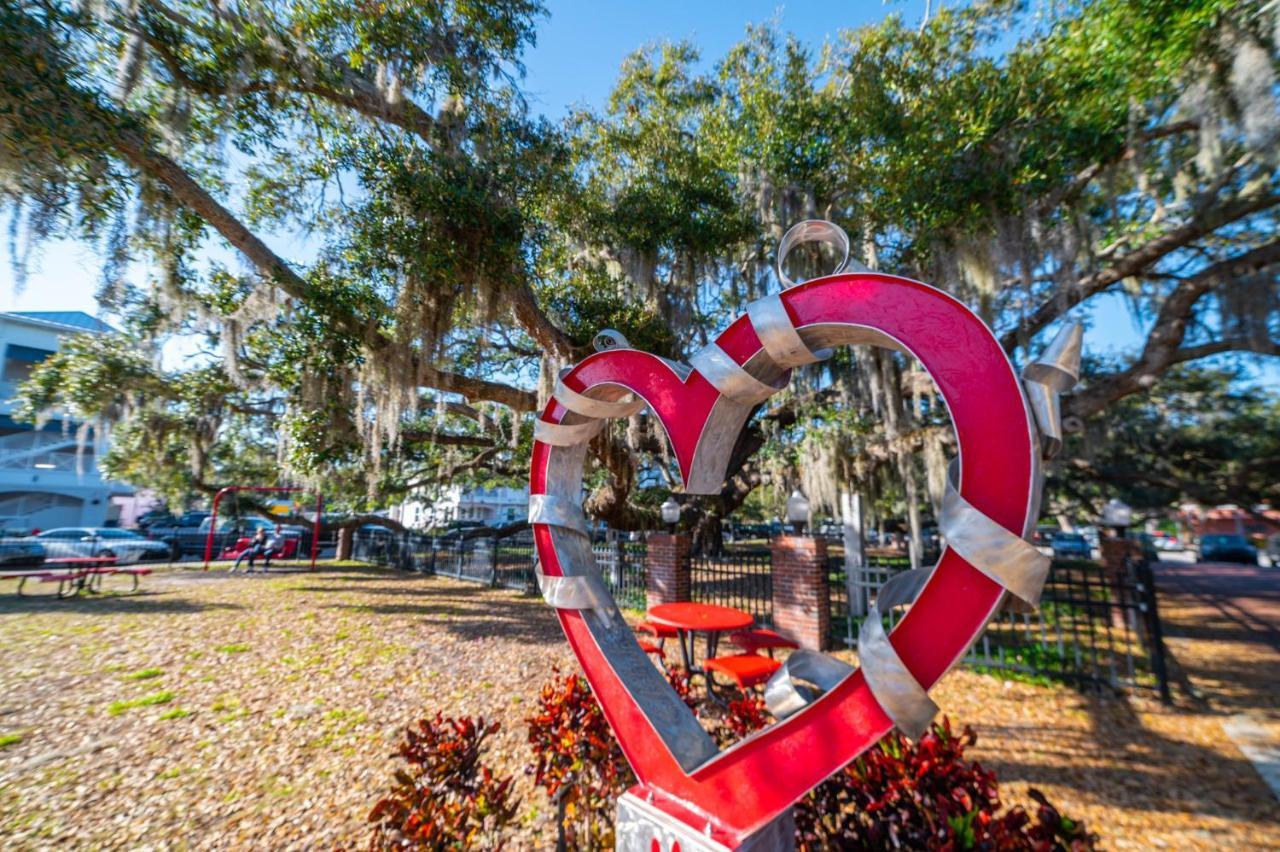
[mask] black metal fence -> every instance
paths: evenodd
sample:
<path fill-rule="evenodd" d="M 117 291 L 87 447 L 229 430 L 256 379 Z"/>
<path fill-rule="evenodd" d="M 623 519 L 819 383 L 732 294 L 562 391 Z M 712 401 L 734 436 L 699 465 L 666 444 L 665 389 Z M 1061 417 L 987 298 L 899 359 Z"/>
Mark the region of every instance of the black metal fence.
<path fill-rule="evenodd" d="M 412 532 L 398 533 L 382 529 L 361 529 L 353 537 L 352 558 L 402 570 L 436 574 L 533 593 L 537 591 L 535 547 L 532 532 L 527 529 L 507 536 L 480 535 L 464 538 L 454 536 L 437 538 Z M 602 577 L 620 606 L 641 609 L 645 606 L 645 542 L 615 541 L 594 544 L 593 551 Z"/>
<path fill-rule="evenodd" d="M 1169 686 L 1155 590 L 1149 563 L 1133 559 L 1119 572 L 1109 572 L 1102 564 L 1086 561 L 1054 561 L 1044 589 L 1039 610 L 1031 614 L 1016 613 L 1007 609 L 997 614 L 963 659 L 966 664 L 980 671 L 1015 672 L 1028 677 L 1065 681 L 1085 688 L 1156 689 L 1167 701 Z M 847 584 L 843 564 L 832 563 L 828 574 L 833 602 L 833 631 L 836 642 L 856 646 L 857 627 L 866 611 L 865 600 L 858 602 L 860 588 L 872 591 L 908 565 L 872 566 L 857 583 Z M 854 592 L 854 612 L 849 613 L 849 591 Z"/>
<path fill-rule="evenodd" d="M 998 614 L 965 657 L 965 663 L 981 670 L 1014 672 L 1095 687 L 1158 689 L 1167 696 L 1168 684 L 1154 584 L 1148 563 L 1135 559 L 1122 572 L 1110 573 L 1098 562 L 1062 561 L 1053 563 L 1038 612 L 1024 615 L 1008 611 Z M 440 538 L 381 530 L 358 530 L 353 540 L 353 558 L 405 570 L 437 574 L 536 594 L 535 553 L 532 534 L 528 529 L 513 535 Z M 718 556 L 695 556 L 691 562 L 691 599 L 730 606 L 750 612 L 762 625 L 772 623 L 771 555 L 768 549 L 728 547 Z M 894 575 L 910 568 L 906 555 L 871 553 L 851 583 L 839 549 L 829 557 L 827 574 L 834 645 L 856 647 L 857 628 L 881 585 Z M 621 608 L 644 609 L 646 542 L 617 539 L 592 545 L 598 570 Z"/>
<path fill-rule="evenodd" d="M 760 624 L 772 623 L 772 603 L 771 552 L 763 548 L 725 548 L 720 555 L 694 556 L 691 565 L 691 596 L 694 601 L 730 606 L 750 613 Z"/>

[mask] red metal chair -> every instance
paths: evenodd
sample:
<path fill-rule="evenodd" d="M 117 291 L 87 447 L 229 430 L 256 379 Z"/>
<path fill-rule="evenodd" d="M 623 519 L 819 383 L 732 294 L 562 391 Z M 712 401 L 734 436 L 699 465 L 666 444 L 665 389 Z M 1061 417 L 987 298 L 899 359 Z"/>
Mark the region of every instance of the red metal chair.
<path fill-rule="evenodd" d="M 748 654 L 757 654 L 761 650 L 765 650 L 771 658 L 775 648 L 788 649 L 795 649 L 800 648 L 798 644 L 773 630 L 765 628 L 758 628 L 731 633 L 729 637 L 730 642 L 742 649 Z"/>
<path fill-rule="evenodd" d="M 647 654 L 653 655 L 657 660 L 660 667 L 665 673 L 666 669 L 665 653 L 662 648 L 657 644 L 645 639 L 639 639 L 638 642 L 642 650 Z"/>
<path fill-rule="evenodd" d="M 717 672 L 730 678 L 744 691 L 766 682 L 781 665 L 779 661 L 756 654 L 741 654 L 706 659 L 703 664 L 707 672 L 708 686 L 712 685 L 711 672 Z"/>

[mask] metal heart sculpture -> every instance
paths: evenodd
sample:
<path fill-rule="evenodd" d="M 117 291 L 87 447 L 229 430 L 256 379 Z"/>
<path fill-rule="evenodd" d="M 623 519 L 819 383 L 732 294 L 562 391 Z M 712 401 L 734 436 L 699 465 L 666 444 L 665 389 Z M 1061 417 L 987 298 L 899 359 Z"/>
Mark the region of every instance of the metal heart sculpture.
<path fill-rule="evenodd" d="M 535 427 L 530 484 L 530 508 L 543 594 L 554 607 L 587 679 L 641 784 L 633 793 L 692 827 L 717 848 L 738 848 L 820 782 L 846 765 L 895 727 L 918 737 L 936 710 L 925 692 L 966 653 L 1008 593 L 1034 607 L 1048 562 L 1024 540 L 1039 516 L 1041 432 L 1056 438 L 1057 394 L 1075 382 L 1080 342 L 1078 329 L 1056 343 L 1040 371 L 1030 405 L 1022 383 L 990 329 L 962 303 L 937 288 L 891 275 L 865 272 L 817 278 L 755 302 L 686 366 L 628 347 L 623 339 L 566 370 Z M 718 493 L 733 444 L 755 406 L 785 386 L 792 368 L 820 360 L 839 344 L 873 344 L 905 352 L 918 359 L 936 383 L 954 424 L 959 453 L 939 523 L 948 541 L 936 567 L 916 578 L 906 594 L 881 591 L 879 608 L 910 602 L 910 609 L 886 638 L 877 613 L 865 620 L 859 650 L 861 669 L 809 652 L 796 652 L 768 686 L 770 702 L 780 720 L 722 753 L 641 649 L 596 569 L 581 505 L 586 444 L 608 418 L 629 416 L 646 405 L 667 434 L 688 493 Z M 787 679 L 796 670 L 823 689 L 796 689 Z"/>

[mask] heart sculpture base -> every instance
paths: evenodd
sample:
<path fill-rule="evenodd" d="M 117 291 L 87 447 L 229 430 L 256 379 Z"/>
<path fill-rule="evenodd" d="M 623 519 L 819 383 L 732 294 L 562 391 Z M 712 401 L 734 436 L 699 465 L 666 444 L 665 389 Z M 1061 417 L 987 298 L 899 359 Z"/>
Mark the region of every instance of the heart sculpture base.
<path fill-rule="evenodd" d="M 737 852 L 788 852 L 795 849 L 795 824 L 790 809 L 747 836 L 724 831 L 671 798 L 640 785 L 632 789 L 619 798 L 616 825 L 616 851 L 621 852 Z"/>

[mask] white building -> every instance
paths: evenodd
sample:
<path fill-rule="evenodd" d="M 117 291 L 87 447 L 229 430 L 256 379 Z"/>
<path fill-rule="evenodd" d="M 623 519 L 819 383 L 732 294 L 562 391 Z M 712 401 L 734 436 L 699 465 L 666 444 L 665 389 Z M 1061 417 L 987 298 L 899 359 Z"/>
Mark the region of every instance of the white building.
<path fill-rule="evenodd" d="M 131 496 L 134 490 L 122 484 L 104 482 L 98 470 L 92 442 L 80 449 L 76 435 L 79 424 L 62 419 L 52 419 L 37 430 L 29 423 L 16 422 L 12 416 L 17 385 L 29 377 L 34 366 L 58 350 L 64 337 L 84 333 L 114 333 L 114 328 L 80 311 L 19 311 L 0 313 L 0 355 L 4 356 L 0 372 L 0 526 L 44 528 L 63 526 L 100 526 L 120 511 L 110 498 Z"/>
<path fill-rule="evenodd" d="M 456 485 L 445 489 L 437 499 L 413 498 L 391 509 L 389 517 L 413 529 L 445 526 L 453 521 L 472 521 L 495 527 L 503 526 L 525 520 L 528 514 L 528 490 L 504 487 L 488 488 L 466 488 Z"/>

